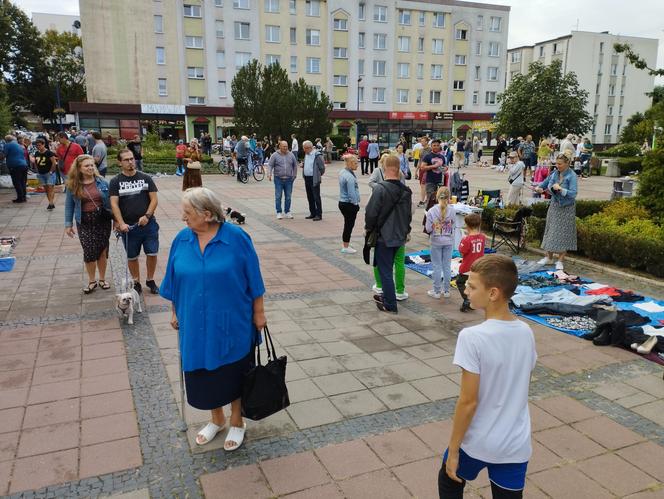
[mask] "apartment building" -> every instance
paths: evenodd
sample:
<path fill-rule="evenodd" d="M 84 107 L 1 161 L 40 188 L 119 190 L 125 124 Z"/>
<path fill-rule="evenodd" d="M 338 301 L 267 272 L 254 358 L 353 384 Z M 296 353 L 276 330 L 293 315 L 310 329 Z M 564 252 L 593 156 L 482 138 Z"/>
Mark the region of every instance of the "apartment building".
<path fill-rule="evenodd" d="M 293 79 L 304 78 L 307 83 L 328 94 L 333 102 L 335 131 L 355 135 L 358 131 L 379 137 L 385 143 L 395 142 L 399 134 L 426 131 L 447 135 L 487 130 L 496 108 L 496 94 L 504 88 L 509 7 L 453 0 L 151 0 L 138 2 L 126 0 L 87 0 L 80 5 L 89 103 L 73 103 L 83 128 L 102 128 L 111 135 L 126 136 L 147 129 L 158 129 L 163 136 L 182 137 L 206 131 L 218 136 L 232 126 L 233 107 L 230 85 L 238 70 L 253 58 L 265 64 L 280 63 Z"/>
<path fill-rule="evenodd" d="M 44 33 L 49 30 L 55 31 L 59 33 L 64 33 L 68 32 L 81 36 L 81 29 L 76 27 L 75 23 L 80 21 L 79 16 L 71 15 L 54 14 L 37 12 L 32 13 L 31 21 L 40 32 Z"/>
<path fill-rule="evenodd" d="M 617 54 L 613 49 L 614 43 L 627 43 L 653 67 L 657 64 L 658 40 L 654 39 L 615 35 L 605 32 L 572 31 L 571 34 L 540 42 L 530 46 L 519 47 L 508 50 L 507 71 L 506 80 L 507 86 L 516 73 L 526 74 L 531 62 L 540 61 L 546 65 L 555 60 L 561 60 L 564 73 L 575 72 L 581 87 L 590 93 L 586 110 L 595 118 L 592 129 L 587 132 L 595 144 L 614 144 L 618 142 L 622 127 L 633 113 L 645 111 L 651 105 L 651 99 L 645 94 L 652 91 L 654 86 L 654 77 L 630 64 L 622 54 Z"/>

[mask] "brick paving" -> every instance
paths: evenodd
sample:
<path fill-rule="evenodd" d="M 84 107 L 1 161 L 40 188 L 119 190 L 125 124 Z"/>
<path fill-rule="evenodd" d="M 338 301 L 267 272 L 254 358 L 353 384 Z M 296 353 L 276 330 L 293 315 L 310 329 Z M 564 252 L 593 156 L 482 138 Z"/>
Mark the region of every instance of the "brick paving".
<path fill-rule="evenodd" d="M 231 455 L 222 451 L 223 435 L 204 448 L 192 443 L 196 431 L 209 415 L 187 407 L 188 433 L 179 433 L 179 383 L 175 333 L 168 324 L 168 303 L 157 296 L 146 296 L 146 312 L 138 317 L 134 328 L 120 323 L 111 310 L 112 290 L 83 295 L 80 290 L 86 280 L 79 241 L 63 237 L 61 198 L 54 212 L 46 212 L 44 197 L 34 196 L 24 206 L 11 205 L 9 191 L 0 191 L 0 235 L 19 235 L 15 270 L 0 275 L 0 341 L 0 493 L 21 497 L 90 497 L 113 494 L 119 497 L 355 497 L 370 494 L 380 497 L 435 497 L 437 470 L 448 438 L 460 374 L 451 361 L 458 329 L 482 319 L 478 313 L 460 314 L 458 296 L 437 303 L 426 295 L 430 283 L 423 276 L 407 272 L 408 299 L 394 318 L 381 315 L 370 301 L 372 274 L 359 255 L 344 256 L 338 253 L 342 219 L 336 208 L 336 162 L 323 179 L 323 222 L 306 221 L 306 198 L 301 180 L 294 189 L 293 220 L 275 220 L 272 185 L 267 182 L 239 185 L 230 177 L 204 176 L 204 184 L 220 193 L 225 203 L 248 215 L 244 229 L 253 236 L 267 288 L 266 313 L 279 350 L 288 355 L 288 382 L 292 406 L 263 422 L 249 422 L 246 446 Z M 664 385 L 661 367 L 614 347 L 597 348 L 588 342 L 533 324 L 540 357 L 531 388 L 534 450 L 525 497 L 664 497 Z M 160 194 L 161 257 L 156 273 L 160 281 L 172 237 L 182 228 L 179 209 L 179 178 L 157 178 Z M 472 189 L 500 187 L 505 179 L 499 173 L 468 169 Z M 108 281 L 119 283 L 125 274 L 122 250 L 112 241 Z M 610 179 L 594 179 L 581 185 L 581 197 L 607 198 Z M 572 271 L 620 286 L 624 279 L 578 266 Z M 487 475 L 481 475 L 468 490 L 468 498 L 490 495 Z M 426 248 L 426 239 L 420 232 L 418 210 L 409 249 Z M 629 286 L 655 296 L 664 296 L 664 288 L 634 280 Z M 361 247 L 361 216 L 355 230 L 354 245 Z M 363 204 L 368 197 L 366 177 L 360 179 Z"/>

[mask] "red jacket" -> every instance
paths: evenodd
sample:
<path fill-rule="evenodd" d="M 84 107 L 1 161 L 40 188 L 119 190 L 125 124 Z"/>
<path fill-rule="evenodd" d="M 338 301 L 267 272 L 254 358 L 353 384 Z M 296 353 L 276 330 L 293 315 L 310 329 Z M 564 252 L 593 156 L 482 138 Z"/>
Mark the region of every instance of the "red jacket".
<path fill-rule="evenodd" d="M 362 157 L 368 157 L 368 148 L 369 144 L 368 140 L 363 140 L 359 142 L 359 156 Z"/>

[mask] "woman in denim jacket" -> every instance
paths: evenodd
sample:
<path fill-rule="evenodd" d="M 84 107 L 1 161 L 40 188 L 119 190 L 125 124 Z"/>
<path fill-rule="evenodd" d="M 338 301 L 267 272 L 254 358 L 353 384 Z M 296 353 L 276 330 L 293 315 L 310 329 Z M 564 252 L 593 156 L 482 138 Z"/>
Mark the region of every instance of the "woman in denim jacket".
<path fill-rule="evenodd" d="M 577 194 L 577 177 L 575 173 L 570 167 L 570 158 L 564 154 L 559 154 L 556 159 L 556 169 L 543 181 L 534 190 L 539 193 L 547 192 L 552 196 L 546 218 L 546 225 L 541 247 L 547 252 L 546 257 L 540 260 L 539 264 L 548 265 L 553 263 L 553 253 L 557 254 L 556 269 L 563 270 L 564 266 L 563 260 L 567 251 L 575 251 L 577 247 L 576 212 L 575 201 Z"/>
<path fill-rule="evenodd" d="M 95 290 L 98 286 L 105 290 L 109 289 L 110 285 L 105 279 L 111 228 L 110 207 L 108 184 L 99 174 L 92 156 L 83 154 L 77 157 L 72 164 L 68 175 L 65 208 L 65 233 L 72 238 L 76 235 L 72 220 L 76 221 L 78 233 L 84 256 L 85 267 L 89 277 L 89 284 L 83 288 L 83 293 L 88 294 Z M 98 268 L 99 280 L 94 277 Z"/>

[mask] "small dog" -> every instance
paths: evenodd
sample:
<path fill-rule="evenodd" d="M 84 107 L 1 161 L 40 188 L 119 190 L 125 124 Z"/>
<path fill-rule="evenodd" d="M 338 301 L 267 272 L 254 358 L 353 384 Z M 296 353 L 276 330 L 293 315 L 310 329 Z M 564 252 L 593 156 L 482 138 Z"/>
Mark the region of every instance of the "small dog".
<path fill-rule="evenodd" d="M 126 292 L 120 293 L 116 295 L 116 309 L 120 316 L 121 317 L 127 317 L 127 324 L 132 325 L 134 324 L 133 317 L 135 311 L 142 313 L 142 309 L 140 297 L 137 291 L 134 289 L 132 280 Z"/>
<path fill-rule="evenodd" d="M 232 222 L 238 225 L 244 224 L 246 219 L 246 215 L 234 210 L 230 207 L 226 207 L 226 215 L 230 218 L 231 222 Z"/>

